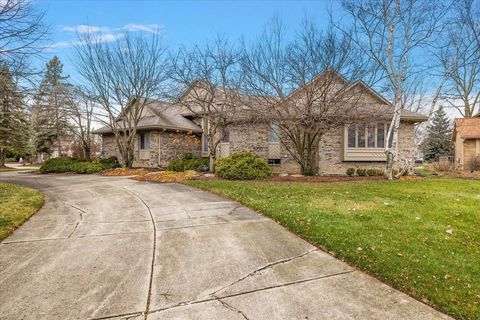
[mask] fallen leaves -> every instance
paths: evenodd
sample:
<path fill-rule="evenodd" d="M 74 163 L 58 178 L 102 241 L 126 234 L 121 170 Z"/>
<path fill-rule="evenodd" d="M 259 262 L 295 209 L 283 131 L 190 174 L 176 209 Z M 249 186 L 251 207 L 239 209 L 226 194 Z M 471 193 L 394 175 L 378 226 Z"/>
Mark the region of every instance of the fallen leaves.
<path fill-rule="evenodd" d="M 100 175 L 105 176 L 131 176 L 142 175 L 147 173 L 149 172 L 145 169 L 125 168 L 114 168 L 116 169 L 112 169 L 106 170 L 100 173 Z"/>
<path fill-rule="evenodd" d="M 197 172 L 189 170 L 191 171 L 180 172 L 164 171 L 148 173 L 132 177 L 133 180 L 144 181 L 163 183 L 176 183 L 186 181 L 198 176 Z"/>

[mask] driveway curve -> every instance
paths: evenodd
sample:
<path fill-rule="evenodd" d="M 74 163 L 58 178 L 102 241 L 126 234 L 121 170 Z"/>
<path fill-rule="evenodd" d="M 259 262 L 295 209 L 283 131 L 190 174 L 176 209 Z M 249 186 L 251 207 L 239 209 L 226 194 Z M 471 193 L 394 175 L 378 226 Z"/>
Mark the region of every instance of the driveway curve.
<path fill-rule="evenodd" d="M 115 177 L 64 175 L 41 176 L 29 173 L 0 173 L 0 181 L 17 183 L 39 189 L 44 193 L 46 202 L 43 208 L 0 244 L 0 319 L 258 319 L 450 319 L 444 315 L 319 250 L 268 219 L 236 203 L 221 197 L 178 184 L 156 184 Z"/>

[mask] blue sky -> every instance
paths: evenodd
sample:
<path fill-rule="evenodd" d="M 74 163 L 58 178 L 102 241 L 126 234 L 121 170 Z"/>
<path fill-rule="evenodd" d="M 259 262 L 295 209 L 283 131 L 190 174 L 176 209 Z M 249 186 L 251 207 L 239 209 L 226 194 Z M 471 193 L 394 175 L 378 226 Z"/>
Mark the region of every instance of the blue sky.
<path fill-rule="evenodd" d="M 320 25 L 328 25 L 328 11 L 329 7 L 339 8 L 338 2 L 326 0 L 322 1 L 132 1 L 68 1 L 36 0 L 35 5 L 41 10 L 46 11 L 45 22 L 51 27 L 51 35 L 49 42 L 52 47 L 45 52 L 47 60 L 56 53 L 64 64 L 64 71 L 76 80 L 75 70 L 72 61 L 72 47 L 78 31 L 84 31 L 88 28 L 103 33 L 108 39 L 115 40 L 118 34 L 126 30 L 148 32 L 154 32 L 158 30 L 166 43 L 171 47 L 181 45 L 190 46 L 195 43 L 200 43 L 219 34 L 235 40 L 243 35 L 248 39 L 256 36 L 273 15 L 278 14 L 289 27 L 288 31 L 293 34 L 295 28 L 306 15 L 314 19 Z"/>

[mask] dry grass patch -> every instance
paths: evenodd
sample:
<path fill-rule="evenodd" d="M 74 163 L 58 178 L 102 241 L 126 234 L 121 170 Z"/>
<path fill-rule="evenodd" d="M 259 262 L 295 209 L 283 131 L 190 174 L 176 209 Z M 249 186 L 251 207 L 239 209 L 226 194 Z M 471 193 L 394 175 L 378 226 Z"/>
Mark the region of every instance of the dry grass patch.
<path fill-rule="evenodd" d="M 109 169 L 104 171 L 100 173 L 100 175 L 105 176 L 134 176 L 147 174 L 149 172 L 145 169 L 125 168 L 116 168 L 114 169 Z"/>
<path fill-rule="evenodd" d="M 180 172 L 167 171 L 155 172 L 149 173 L 132 177 L 133 180 L 144 181 L 164 183 L 176 183 L 185 181 L 193 179 L 194 177 L 198 177 L 198 174 L 194 171 L 188 170 L 190 171 Z"/>

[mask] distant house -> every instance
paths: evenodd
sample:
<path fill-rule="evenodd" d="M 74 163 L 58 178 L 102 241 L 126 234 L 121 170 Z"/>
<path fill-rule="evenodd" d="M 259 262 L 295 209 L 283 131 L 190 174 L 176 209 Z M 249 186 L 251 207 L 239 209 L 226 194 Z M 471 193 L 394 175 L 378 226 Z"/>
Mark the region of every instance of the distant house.
<path fill-rule="evenodd" d="M 464 170 L 468 170 L 470 162 L 480 156 L 480 113 L 471 118 L 461 118 L 455 119 L 454 124 L 452 139 L 455 145 L 455 161 L 458 166 Z"/>
<path fill-rule="evenodd" d="M 368 122 L 342 126 L 326 133 L 320 143 L 318 159 L 320 173 L 325 174 L 345 173 L 346 169 L 350 167 L 384 168 L 386 159 L 384 151 L 388 129 L 394 108 L 387 100 L 361 81 L 350 83 L 338 74 L 338 84 L 348 89 L 366 92 L 366 103 L 374 110 L 385 110 L 384 116 L 380 118 L 372 117 Z M 204 139 L 202 128 L 205 122 L 179 104 L 168 104 L 164 102 L 155 102 L 146 107 L 137 128 L 138 132 L 137 142 L 134 152 L 134 166 L 149 167 L 165 167 L 170 160 L 186 152 L 191 152 L 198 156 L 208 156 L 207 139 Z M 238 124 L 230 125 L 216 151 L 218 158 L 239 152 L 252 152 L 267 160 L 276 172 L 299 173 L 301 168 L 292 158 L 278 137 L 281 133 L 275 124 L 259 121 L 251 122 L 239 121 Z M 412 159 L 418 154 L 414 141 L 414 128 L 416 124 L 428 120 L 426 116 L 406 110 L 402 110 L 399 134 L 398 165 L 403 164 L 401 159 Z M 93 132 L 102 135 L 102 152 L 103 156 L 119 155 L 111 129 L 104 127 Z M 179 99 L 188 99 L 188 89 Z M 295 98 L 293 93 L 290 98 Z"/>

